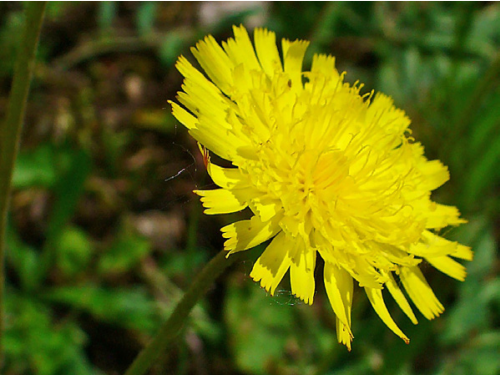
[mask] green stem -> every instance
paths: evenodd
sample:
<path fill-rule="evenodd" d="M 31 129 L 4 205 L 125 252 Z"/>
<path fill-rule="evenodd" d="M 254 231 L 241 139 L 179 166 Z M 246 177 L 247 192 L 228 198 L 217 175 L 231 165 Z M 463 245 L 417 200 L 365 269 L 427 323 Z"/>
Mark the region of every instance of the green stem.
<path fill-rule="evenodd" d="M 125 373 L 125 375 L 142 375 L 148 370 L 182 330 L 188 318 L 190 312 L 199 300 L 207 291 L 213 283 L 214 280 L 230 265 L 239 258 L 239 254 L 233 255 L 226 259 L 227 251 L 221 251 L 218 255 L 211 260 L 196 277 L 191 286 L 177 305 L 170 316 L 160 329 L 158 333 L 143 351 L 139 355 Z"/>
<path fill-rule="evenodd" d="M 0 368 L 2 368 L 3 360 L 3 345 L 1 340 L 4 330 L 4 286 L 5 282 L 4 263 L 6 227 L 7 217 L 11 187 L 11 181 L 15 162 L 19 146 L 19 142 L 30 84 L 35 64 L 35 54 L 37 47 L 44 13 L 47 2 L 27 2 L 25 8 L 25 21 L 17 58 L 7 111 L 6 120 L 0 124 Z"/>

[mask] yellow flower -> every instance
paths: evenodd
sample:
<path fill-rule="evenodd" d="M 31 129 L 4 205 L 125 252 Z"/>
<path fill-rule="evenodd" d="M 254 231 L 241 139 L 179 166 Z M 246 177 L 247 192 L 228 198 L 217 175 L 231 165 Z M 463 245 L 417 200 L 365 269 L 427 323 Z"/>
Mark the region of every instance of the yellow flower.
<path fill-rule="evenodd" d="M 458 280 L 464 280 L 466 273 L 463 266 L 450 257 L 472 260 L 472 251 L 467 247 L 440 237 L 435 230 L 465 222 L 455 207 L 438 204 L 430 199 L 431 192 L 449 179 L 448 169 L 440 162 L 426 160 L 421 144 L 410 138 L 409 121 L 404 112 L 394 107 L 391 98 L 381 94 L 360 95 L 361 84 L 349 85 L 335 68 L 333 56 L 314 55 L 310 71 L 302 71 L 302 61 L 309 42 L 282 40 L 282 60 L 276 45 L 275 34 L 264 29 L 255 29 L 254 48 L 245 27 L 234 27 L 235 37 L 220 45 L 209 35 L 191 50 L 208 77 L 198 71 L 181 55 L 176 66 L 185 78 L 178 100 L 183 106 L 171 102 L 173 114 L 206 149 L 231 162 L 234 168 L 223 168 L 212 163 L 206 150 L 205 159 L 209 175 L 221 189 L 196 191 L 208 214 L 232 213 L 249 208 L 252 217 L 221 228 L 228 254 L 252 248 L 268 240 L 273 239 L 252 268 L 251 277 L 273 295 L 284 274 L 290 270 L 291 292 L 310 305 L 316 291 L 314 274 L 317 252 L 324 261 L 324 285 L 336 318 L 338 340 L 351 349 L 351 314 L 354 280 L 364 289 L 374 309 L 386 325 L 405 341 L 409 341 L 390 316 L 383 299 L 382 289 L 386 288 L 407 316 L 416 324 L 417 320 L 399 284 L 403 286 L 411 300 L 428 320 L 443 312 L 443 307 L 426 281 L 418 265 L 425 260 L 442 272 Z"/>

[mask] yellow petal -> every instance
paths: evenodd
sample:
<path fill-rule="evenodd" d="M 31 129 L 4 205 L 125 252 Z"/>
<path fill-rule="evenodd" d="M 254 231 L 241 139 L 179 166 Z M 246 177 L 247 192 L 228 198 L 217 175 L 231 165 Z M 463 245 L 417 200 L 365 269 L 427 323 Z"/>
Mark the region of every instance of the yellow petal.
<path fill-rule="evenodd" d="M 195 84 L 192 86 L 197 86 L 204 89 L 204 91 L 210 93 L 210 97 L 218 97 L 221 93 L 220 89 L 210 81 L 200 72 L 195 68 L 192 65 L 184 56 L 180 56 L 176 63 L 176 67 L 179 71 L 186 79 L 184 82 L 185 85 L 186 80 L 191 81 Z"/>
<path fill-rule="evenodd" d="M 182 87 L 185 92 L 179 92 L 177 97 L 180 103 L 195 115 L 201 113 L 212 116 L 218 117 L 224 119 L 230 100 L 221 93 L 220 89 L 211 82 L 202 74 L 191 65 L 185 58 L 181 56 L 176 65 L 179 70 L 185 77 Z M 221 121 L 225 128 L 229 128 L 225 121 Z"/>
<path fill-rule="evenodd" d="M 245 146 L 248 140 L 236 136 L 229 130 L 224 128 L 222 120 L 218 121 L 213 118 L 200 115 L 198 117 L 199 122 L 195 128 L 189 130 L 190 135 L 212 152 L 227 160 L 232 160 L 236 154 L 235 148 Z"/>
<path fill-rule="evenodd" d="M 258 216 L 259 216 L 262 221 L 266 221 L 270 219 L 275 216 L 283 210 L 282 204 L 279 200 L 266 197 L 256 197 L 250 201 L 249 205 L 251 210 Z"/>
<path fill-rule="evenodd" d="M 281 231 L 273 240 L 256 262 L 250 274 L 253 280 L 260 283 L 260 285 L 273 295 L 274 295 L 276 289 L 291 264 L 290 251 L 293 251 L 296 242 L 289 238 Z"/>
<path fill-rule="evenodd" d="M 197 119 L 187 111 L 183 108 L 177 104 L 171 101 L 167 102 L 171 105 L 172 109 L 172 113 L 175 118 L 181 123 L 189 129 L 195 128 L 198 123 Z"/>
<path fill-rule="evenodd" d="M 311 69 L 311 73 L 317 73 L 331 78 L 332 75 L 338 77 L 339 75 L 335 67 L 335 57 L 327 55 L 321 54 L 314 54 Z"/>
<path fill-rule="evenodd" d="M 409 341 L 407 336 L 401 331 L 392 318 L 384 302 L 381 289 L 376 289 L 368 287 L 365 287 L 365 291 L 374 309 L 379 316 L 382 320 L 393 332 L 404 340 L 408 345 Z"/>
<path fill-rule="evenodd" d="M 291 41 L 284 39 L 282 42 L 284 61 L 284 72 L 291 74 L 302 73 L 302 64 L 306 49 L 310 42 L 301 40 Z"/>
<path fill-rule="evenodd" d="M 382 289 L 382 283 L 385 281 L 377 271 L 364 257 L 360 256 L 354 256 L 352 260 L 356 266 L 353 268 L 348 268 L 347 270 L 356 281 L 358 281 L 361 287 L 365 287 L 367 286 L 378 289 Z"/>
<path fill-rule="evenodd" d="M 464 266 L 447 256 L 441 256 L 439 257 L 426 257 L 425 259 L 432 265 L 437 269 L 453 278 L 458 279 L 456 280 L 464 281 L 466 276 L 466 270 Z"/>
<path fill-rule="evenodd" d="M 455 207 L 433 203 L 431 206 L 431 210 L 427 210 L 427 215 L 426 228 L 433 229 L 440 229 L 445 227 L 449 225 L 456 225 L 468 222 L 458 216 L 460 216 L 459 210 Z"/>
<path fill-rule="evenodd" d="M 421 263 L 421 259 L 416 258 L 413 254 L 408 254 L 408 252 L 397 248 L 393 246 L 385 246 L 381 245 L 381 251 L 386 259 L 395 264 L 402 266 L 415 266 Z"/>
<path fill-rule="evenodd" d="M 229 57 L 233 62 L 235 66 L 241 64 L 245 65 L 245 67 L 249 69 L 260 70 L 260 65 L 255 54 L 254 49 L 251 42 L 247 32 L 243 26 L 238 27 L 233 25 L 233 30 L 235 38 L 230 38 L 227 42 L 223 42 L 223 47 Z"/>
<path fill-rule="evenodd" d="M 350 327 L 346 325 L 337 317 L 336 318 L 336 331 L 339 344 L 340 343 L 346 346 L 349 351 L 351 351 L 351 343 L 354 337 L 353 336 Z"/>
<path fill-rule="evenodd" d="M 246 201 L 232 191 L 224 189 L 217 189 L 213 190 L 196 190 L 193 192 L 202 197 L 201 201 L 206 209 L 204 212 L 206 214 L 219 214 L 230 213 L 240 211 L 247 207 Z"/>
<path fill-rule="evenodd" d="M 464 259 L 465 260 L 472 261 L 474 256 L 473 252 L 470 247 L 465 246 L 457 243 L 455 249 L 450 255 L 456 258 Z"/>
<path fill-rule="evenodd" d="M 302 87 L 302 64 L 305 52 L 309 44 L 309 41 L 301 41 L 297 40 L 292 42 L 284 39 L 282 43 L 284 60 L 284 71 L 289 74 L 291 81 L 292 88 L 297 91 Z"/>
<path fill-rule="evenodd" d="M 446 239 L 427 230 L 422 233 L 421 242 L 411 245 L 408 249 L 409 252 L 415 255 L 426 258 L 427 257 L 433 257 L 449 255 L 462 259 L 471 260 L 473 255 L 471 250 L 467 247 Z"/>
<path fill-rule="evenodd" d="M 177 92 L 177 98 L 181 104 L 187 108 L 190 112 L 197 116 L 201 115 L 217 118 L 220 122 L 219 126 L 225 129 L 231 129 L 231 126 L 227 122 L 225 118 L 230 103 L 226 97 L 225 98 L 221 92 L 215 94 L 204 89 L 204 87 L 192 80 L 186 79 L 183 86 L 184 92 Z"/>
<path fill-rule="evenodd" d="M 228 93 L 233 84 L 232 79 L 232 69 L 234 68 L 234 64 L 213 37 L 209 34 L 204 40 L 197 43 L 196 48 L 192 48 L 191 50 L 193 54 L 198 61 L 200 65 L 210 78 L 223 92 Z"/>
<path fill-rule="evenodd" d="M 277 71 L 283 71 L 280 58 L 276 44 L 276 40 L 275 33 L 265 29 L 257 28 L 254 31 L 255 47 L 258 58 L 261 66 L 264 71 L 268 76 L 272 78 Z"/>
<path fill-rule="evenodd" d="M 420 167 L 424 178 L 423 177 L 420 184 L 419 189 L 426 190 L 434 190 L 443 185 L 447 181 L 449 180 L 449 172 L 447 167 L 442 164 L 439 160 L 434 160 L 430 161 L 422 162 Z"/>
<path fill-rule="evenodd" d="M 276 235 L 280 230 L 278 223 L 280 218 L 278 217 L 266 222 L 262 222 L 257 216 L 253 216 L 250 220 L 243 220 L 226 226 L 221 229 L 223 238 L 227 238 L 224 244 L 225 250 L 230 251 L 228 255 L 235 252 L 245 250 L 256 246 L 266 241 Z"/>
<path fill-rule="evenodd" d="M 329 262 L 325 262 L 324 275 L 325 288 L 331 305 L 337 317 L 352 338 L 352 334 L 350 329 L 351 321 L 351 311 L 353 292 L 353 279 L 345 270 Z"/>
<path fill-rule="evenodd" d="M 408 317 L 412 322 L 414 324 L 419 324 L 414 314 L 412 309 L 403 293 L 397 284 L 391 272 L 384 273 L 382 274 L 388 275 L 388 280 L 385 285 L 386 285 L 389 291 L 394 299 L 403 311 Z"/>
<path fill-rule="evenodd" d="M 440 315 L 444 311 L 444 307 L 439 301 L 428 284 L 424 276 L 418 267 L 400 267 L 400 278 L 408 294 L 417 307 L 426 318 L 430 320 Z"/>
<path fill-rule="evenodd" d="M 240 169 L 236 168 L 223 168 L 219 166 L 214 164 L 209 161 L 207 165 L 207 169 L 210 176 L 215 184 L 222 188 L 228 189 L 239 188 L 243 188 L 248 187 L 248 179 L 242 174 Z"/>
<path fill-rule="evenodd" d="M 312 304 L 315 290 L 315 284 L 314 273 L 316 261 L 316 251 L 312 249 L 308 249 L 303 246 L 294 255 L 290 270 L 290 276 L 292 293 L 308 304 Z M 298 239 L 294 240 L 298 242 Z"/>

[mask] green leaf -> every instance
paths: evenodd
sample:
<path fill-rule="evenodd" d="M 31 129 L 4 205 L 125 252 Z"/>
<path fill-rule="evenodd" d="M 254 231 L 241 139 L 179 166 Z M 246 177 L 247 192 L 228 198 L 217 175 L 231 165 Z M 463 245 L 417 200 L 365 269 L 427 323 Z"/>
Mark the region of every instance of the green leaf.
<path fill-rule="evenodd" d="M 333 371 L 327 373 L 327 375 L 364 375 L 373 374 L 373 369 L 369 359 L 365 357 L 358 361 L 349 364 L 345 366 L 341 369 Z"/>
<path fill-rule="evenodd" d="M 101 32 L 105 32 L 109 31 L 112 27 L 115 18 L 116 18 L 118 3 L 113 1 L 103 1 L 98 3 L 97 20 Z"/>
<path fill-rule="evenodd" d="M 158 4 L 155 2 L 151 2 L 149 1 L 141 3 L 138 9 L 137 14 L 137 27 L 139 35 L 146 36 L 152 32 L 157 14 Z"/>
<path fill-rule="evenodd" d="M 76 207 L 84 188 L 84 184 L 91 170 L 91 161 L 90 156 L 85 150 L 74 150 L 68 147 L 64 147 L 61 151 L 61 157 L 57 160 L 60 171 L 56 185 L 54 187 L 55 202 L 53 206 L 46 232 L 46 238 L 41 257 L 40 266 L 37 275 L 42 281 L 56 260 L 57 256 L 57 243 L 67 224 L 75 212 Z"/>
<path fill-rule="evenodd" d="M 36 276 L 38 272 L 39 262 L 39 257 L 37 252 L 31 247 L 22 242 L 13 226 L 9 224 L 6 231 L 6 243 L 7 247 L 6 256 L 9 265 L 11 265 L 15 270 L 19 279 L 22 290 L 27 291 L 34 290 L 38 285 L 38 280 Z"/>
<path fill-rule="evenodd" d="M 54 192 L 56 199 L 50 218 L 47 231 L 47 242 L 50 244 L 61 234 L 66 224 L 73 214 L 83 191 L 85 182 L 91 170 L 91 161 L 90 156 L 85 150 L 80 150 L 74 151 L 72 150 L 68 152 L 68 166 L 63 166 L 63 170 L 59 177 L 57 183 L 54 188 Z"/>
<path fill-rule="evenodd" d="M 57 171 L 55 162 L 56 154 L 53 146 L 49 144 L 44 144 L 34 150 L 28 150 L 20 152 L 18 156 L 13 174 L 12 186 L 15 188 L 25 188 L 33 186 L 37 186 L 49 188 L 55 185 L 57 178 Z"/>
<path fill-rule="evenodd" d="M 131 141 L 132 135 L 131 131 L 129 129 L 119 132 L 117 132 L 112 129 L 108 127 L 103 127 L 101 134 L 101 140 L 103 144 L 106 158 L 105 162 L 108 166 L 109 170 L 108 174 L 112 176 L 112 177 L 116 177 L 117 172 L 119 169 L 119 161 L 124 151 Z"/>
<path fill-rule="evenodd" d="M 75 324 L 70 319 L 56 323 L 51 315 L 50 310 L 44 305 L 8 292 L 6 302 L 7 325 L 3 339 L 6 357 L 4 373 L 11 374 L 63 375 L 64 374 L 85 375 L 102 374 L 89 363 L 84 350 L 86 339 L 85 333 Z"/>
<path fill-rule="evenodd" d="M 149 240 L 133 232 L 133 229 L 127 229 L 125 225 L 119 233 L 117 238 L 110 248 L 100 257 L 98 264 L 98 270 L 100 274 L 126 272 L 132 268 L 152 250 Z"/>
<path fill-rule="evenodd" d="M 448 357 L 448 361 L 438 373 L 443 375 L 447 374 L 462 375 L 467 375 L 471 374 L 478 375 L 496 375 L 500 373 L 500 331 L 496 330 L 490 332 L 484 333 L 476 337 L 461 348 L 455 357 Z"/>
<path fill-rule="evenodd" d="M 228 333 L 232 351 L 239 369 L 252 374 L 266 374 L 269 366 L 282 358 L 286 342 L 293 328 L 292 306 L 285 304 L 278 304 L 254 283 L 250 283 L 248 288 L 244 289 L 235 285 L 229 285 L 225 308 L 225 317 L 228 327 Z"/>
<path fill-rule="evenodd" d="M 50 301 L 66 304 L 78 310 L 87 312 L 94 316 L 96 319 L 129 329 L 138 330 L 142 332 L 152 333 L 157 326 L 158 320 L 156 305 L 149 295 L 143 289 L 137 288 L 120 288 L 110 289 L 90 284 L 90 285 L 70 287 L 60 287 L 42 295 Z"/>
<path fill-rule="evenodd" d="M 475 203 L 480 201 L 480 197 L 485 195 L 488 189 L 496 184 L 500 179 L 500 175 L 498 172 L 498 162 L 500 159 L 500 134 L 497 134 L 484 149 L 483 154 L 477 157 L 471 165 L 468 175 L 464 182 L 464 196 L 467 207 L 472 207 Z"/>
<path fill-rule="evenodd" d="M 475 242 L 470 241 L 474 250 L 474 260 L 466 264 L 468 273 L 468 277 L 460 286 L 458 300 L 450 310 L 446 323 L 446 328 L 441 337 L 442 342 L 449 344 L 458 342 L 465 339 L 472 332 L 484 330 L 488 328 L 488 317 L 490 313 L 490 305 L 495 296 L 488 284 L 493 281 L 484 282 L 490 273 L 495 262 L 496 244 L 492 230 L 487 227 L 485 230 L 483 222 L 479 219 L 473 219 L 469 224 L 463 227 L 462 232 L 462 237 L 476 238 Z"/>
<path fill-rule="evenodd" d="M 170 32 L 165 38 L 160 47 L 159 54 L 160 60 L 162 64 L 168 67 L 172 66 L 175 63 L 185 44 L 185 37 L 178 32 Z"/>
<path fill-rule="evenodd" d="M 468 139 L 468 143 L 470 155 L 474 160 L 484 152 L 484 148 L 490 143 L 492 138 L 500 129 L 500 92 L 490 97 L 485 106 L 479 110 L 474 123 L 471 128 L 470 139 Z M 476 87 L 471 87 L 472 89 Z"/>
<path fill-rule="evenodd" d="M 491 6 L 492 7 L 485 7 L 479 10 L 476 10 L 476 16 L 474 19 L 471 34 L 466 43 L 468 48 L 476 50 L 487 56 L 492 56 L 498 52 L 498 41 L 500 37 L 500 29 L 498 26 L 500 23 L 500 8 Z"/>
<path fill-rule="evenodd" d="M 70 226 L 65 228 L 58 240 L 56 245 L 57 251 L 57 264 L 63 273 L 67 276 L 74 276 L 86 269 L 91 259 L 93 253 L 92 245 L 86 233 L 77 227 Z"/>

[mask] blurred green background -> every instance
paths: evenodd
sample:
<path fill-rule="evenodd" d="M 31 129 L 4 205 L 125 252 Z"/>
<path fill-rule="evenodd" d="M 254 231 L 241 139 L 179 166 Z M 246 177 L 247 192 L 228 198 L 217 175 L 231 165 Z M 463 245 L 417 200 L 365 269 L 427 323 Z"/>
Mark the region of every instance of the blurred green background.
<path fill-rule="evenodd" d="M 414 327 L 388 297 L 388 308 L 411 341 L 409 346 L 389 331 L 371 308 L 363 291 L 356 289 L 353 311 L 354 348 L 350 353 L 336 341 L 334 316 L 320 281 L 313 306 L 304 306 L 292 297 L 285 279 L 277 296 L 269 296 L 247 276 L 262 247 L 248 252 L 248 258 L 228 270 L 196 308 L 182 336 L 149 373 L 153 374 L 328 374 L 410 374 L 500 375 L 500 264 L 498 255 L 500 198 L 500 3 L 231 3 L 179 3 L 52 2 L 48 5 L 15 175 L 8 232 L 6 330 L 4 337 L 6 356 L 4 374 L 77 375 L 122 373 L 163 322 L 196 273 L 223 247 L 219 228 L 239 216 L 205 217 L 192 189 L 213 187 L 195 143 L 172 117 L 166 100 L 173 99 L 183 80 L 173 64 L 180 53 L 193 60 L 188 48 L 209 32 L 221 41 L 232 35 L 231 25 L 265 26 L 281 37 L 311 40 L 305 66 L 309 66 L 313 52 L 335 54 L 339 70 L 346 71 L 348 82 L 363 81 L 367 93 L 373 89 L 389 94 L 411 117 L 414 137 L 425 145 L 428 158 L 440 158 L 450 169 L 452 179 L 432 196 L 437 202 L 457 205 L 470 224 L 443 231 L 446 236 L 473 247 L 476 255 L 462 284 L 425 265 L 422 269 L 446 309 L 443 316 L 429 323 L 419 314 L 419 324 Z M 1 2 L 0 7 L 0 118 L 4 118 L 15 56 L 23 20 L 22 3 Z"/>

